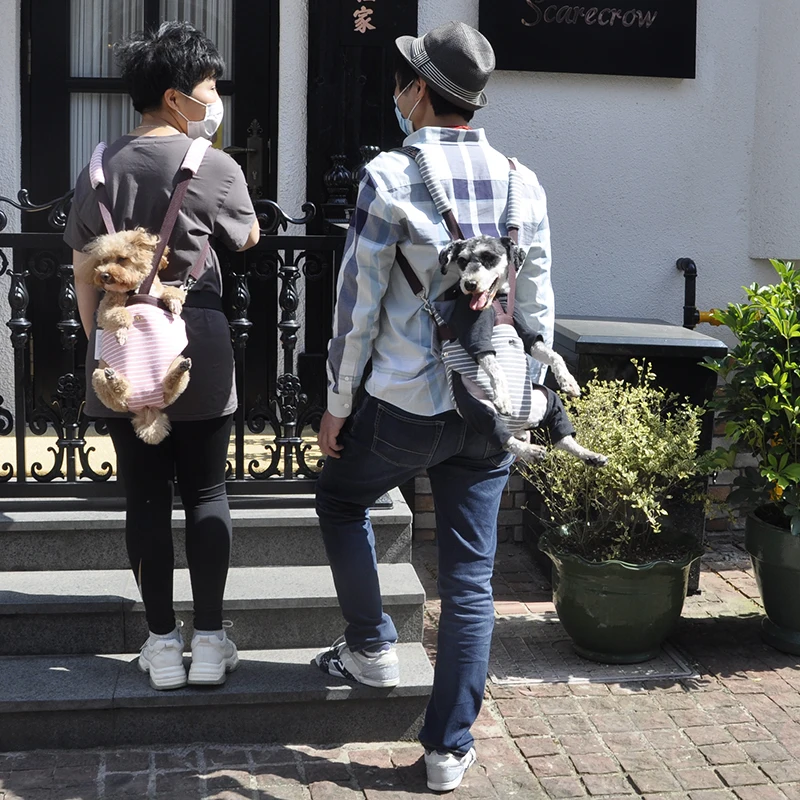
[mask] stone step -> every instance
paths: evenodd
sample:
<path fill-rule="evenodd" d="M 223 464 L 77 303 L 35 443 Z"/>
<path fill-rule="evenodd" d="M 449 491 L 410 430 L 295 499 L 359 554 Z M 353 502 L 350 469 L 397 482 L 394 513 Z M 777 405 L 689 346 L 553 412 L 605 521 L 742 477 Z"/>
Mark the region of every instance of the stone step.
<path fill-rule="evenodd" d="M 148 629 L 138 588 L 131 570 L 97 571 L 0 572 L 0 655 L 136 653 L 147 636 Z M 241 649 L 254 650 L 322 646 L 342 634 L 345 624 L 340 612 L 329 567 L 306 567 L 244 567 L 230 569 L 225 596 L 225 618 L 235 623 L 229 634 Z M 393 617 L 401 642 L 422 641 L 424 590 L 411 564 L 383 564 L 378 566 L 385 609 Z M 175 570 L 173 598 L 177 616 L 185 622 L 184 641 L 191 641 L 192 596 L 188 570 Z"/>
<path fill-rule="evenodd" d="M 51 502 L 39 500 L 9 500 L 0 512 L 0 571 L 109 570 L 129 568 L 124 539 L 125 513 L 110 502 L 104 510 L 100 500 L 73 500 L 65 505 L 63 499 Z M 327 561 L 314 507 L 266 507 L 266 498 L 237 498 L 232 509 L 234 532 L 230 565 L 237 567 L 326 565 Z M 412 514 L 398 489 L 389 493 L 394 507 L 372 510 L 371 516 L 375 533 L 378 561 L 384 563 L 410 562 Z M 176 566 L 186 567 L 184 538 L 185 518 L 182 510 L 176 509 L 173 519 Z"/>
<path fill-rule="evenodd" d="M 47 748 L 82 748 L 130 745 L 181 744 L 199 741 L 211 743 L 319 743 L 393 741 L 415 737 L 431 690 L 433 671 L 421 643 L 400 644 L 401 685 L 393 689 L 376 689 L 326 676 L 312 662 L 316 649 L 240 651 L 241 665 L 220 688 L 188 688 L 164 693 L 152 690 L 134 655 L 0 656 L 0 752 Z"/>

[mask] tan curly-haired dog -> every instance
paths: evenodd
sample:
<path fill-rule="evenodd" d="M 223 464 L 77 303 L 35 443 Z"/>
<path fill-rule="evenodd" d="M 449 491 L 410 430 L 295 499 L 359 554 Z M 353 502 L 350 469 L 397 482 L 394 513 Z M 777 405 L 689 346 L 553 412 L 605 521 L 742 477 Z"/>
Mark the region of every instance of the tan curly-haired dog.
<path fill-rule="evenodd" d="M 133 321 L 131 313 L 125 306 L 129 293 L 137 291 L 150 272 L 155 251 L 160 237 L 139 227 L 100 236 L 93 240 L 83 251 L 88 257 L 75 272 L 75 279 L 93 285 L 105 292 L 99 306 L 97 319 L 98 327 L 108 332 L 113 332 L 120 344 L 124 344 Z M 182 288 L 164 286 L 156 275 L 150 294 L 162 300 L 173 314 L 180 315 L 186 295 Z M 169 248 L 165 248 L 159 267 L 160 272 L 167 267 Z"/>
<path fill-rule="evenodd" d="M 98 308 L 97 323 L 99 328 L 106 332 L 113 332 L 120 345 L 124 345 L 134 321 L 132 313 L 125 305 L 131 293 L 137 291 L 151 271 L 154 254 L 160 238 L 141 227 L 99 236 L 83 250 L 87 257 L 75 270 L 75 279 L 105 291 Z M 92 384 L 99 399 L 106 407 L 119 412 L 128 412 L 133 388 L 128 378 L 101 360 L 92 377 Z M 148 444 L 157 444 L 168 435 L 170 428 L 169 420 L 161 409 L 146 407 L 134 413 L 132 423 L 139 437 Z M 188 385 L 191 360 L 179 354 L 170 365 L 163 379 L 164 406 L 171 405 Z M 151 296 L 159 298 L 175 316 L 181 314 L 186 295 L 182 288 L 164 286 L 156 275 L 151 288 Z M 165 248 L 159 266 L 159 272 L 167 267 L 169 248 Z"/>

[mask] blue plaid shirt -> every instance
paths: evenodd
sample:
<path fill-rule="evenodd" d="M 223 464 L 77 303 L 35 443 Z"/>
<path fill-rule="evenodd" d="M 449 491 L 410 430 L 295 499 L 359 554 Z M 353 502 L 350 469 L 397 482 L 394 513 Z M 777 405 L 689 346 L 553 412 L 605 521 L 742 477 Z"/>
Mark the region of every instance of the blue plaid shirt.
<path fill-rule="evenodd" d="M 353 410 L 353 395 L 361 383 L 368 360 L 372 358 L 372 370 L 365 387 L 371 395 L 417 415 L 431 416 L 453 409 L 444 368 L 435 351 L 435 328 L 432 320 L 410 288 L 395 259 L 396 246 L 404 252 L 430 298 L 435 298 L 459 280 L 455 269 L 442 276 L 437 255 L 450 241 L 446 226 L 435 208 L 415 161 L 401 152 L 384 152 L 369 163 L 358 196 L 345 247 L 328 362 L 328 409 L 334 416 L 347 417 Z M 509 170 L 508 159 L 489 145 L 483 130 L 425 127 L 407 137 L 403 145 L 423 149 L 442 180 L 465 237 L 482 234 L 504 236 Z M 518 278 L 516 300 L 534 332 L 540 333 L 549 346 L 553 341 L 554 301 L 550 277 L 550 242 L 545 193 L 534 173 L 517 163 L 523 186 L 522 207 L 523 224 L 519 233 L 519 244 L 529 252 Z"/>

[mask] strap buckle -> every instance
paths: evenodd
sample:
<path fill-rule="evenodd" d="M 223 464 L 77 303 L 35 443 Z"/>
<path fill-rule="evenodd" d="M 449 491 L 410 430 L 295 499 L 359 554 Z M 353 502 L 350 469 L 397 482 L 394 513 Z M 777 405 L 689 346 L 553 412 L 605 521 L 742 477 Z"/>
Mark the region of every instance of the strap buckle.
<path fill-rule="evenodd" d="M 433 319 L 436 325 L 440 327 L 446 325 L 445 321 L 432 303 L 423 291 L 416 295 L 422 303 L 425 310 Z"/>

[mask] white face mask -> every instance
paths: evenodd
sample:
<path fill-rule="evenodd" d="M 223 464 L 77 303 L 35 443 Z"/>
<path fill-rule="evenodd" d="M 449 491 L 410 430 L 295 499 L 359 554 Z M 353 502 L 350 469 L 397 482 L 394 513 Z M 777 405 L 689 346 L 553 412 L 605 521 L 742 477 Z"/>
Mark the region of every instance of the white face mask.
<path fill-rule="evenodd" d="M 182 92 L 179 92 L 184 96 L 193 101 L 205 107 L 205 115 L 203 120 L 190 120 L 176 108 L 177 113 L 185 119 L 187 123 L 187 134 L 191 139 L 204 138 L 211 139 L 218 130 L 224 115 L 224 108 L 222 100 L 220 99 L 208 104 L 203 103 L 195 98 Z"/>
<path fill-rule="evenodd" d="M 403 116 L 398 104 L 399 97 L 403 95 L 414 82 L 413 79 L 394 99 L 395 113 L 398 123 L 405 136 L 409 136 L 414 131 L 414 127 L 411 121 L 411 117 L 422 98 L 422 94 L 412 108 L 407 118 Z"/>

